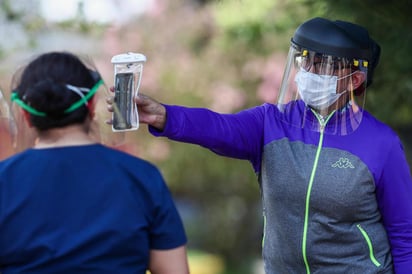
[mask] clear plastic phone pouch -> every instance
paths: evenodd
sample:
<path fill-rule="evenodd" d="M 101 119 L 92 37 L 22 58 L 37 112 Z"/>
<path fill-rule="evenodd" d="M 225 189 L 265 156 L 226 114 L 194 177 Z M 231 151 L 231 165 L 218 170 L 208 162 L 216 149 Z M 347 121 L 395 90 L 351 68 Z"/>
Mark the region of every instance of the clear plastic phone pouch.
<path fill-rule="evenodd" d="M 116 55 L 112 57 L 111 62 L 114 67 L 114 88 L 113 117 L 112 131 L 122 131 L 137 130 L 139 127 L 139 120 L 137 106 L 134 100 L 138 93 L 142 76 L 143 68 L 146 58 L 144 54 L 128 52 L 123 54 Z"/>

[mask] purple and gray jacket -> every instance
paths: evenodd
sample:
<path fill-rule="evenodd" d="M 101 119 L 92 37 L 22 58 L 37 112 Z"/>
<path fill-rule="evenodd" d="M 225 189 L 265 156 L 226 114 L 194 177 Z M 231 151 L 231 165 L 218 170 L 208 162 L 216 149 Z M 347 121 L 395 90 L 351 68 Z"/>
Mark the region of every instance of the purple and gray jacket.
<path fill-rule="evenodd" d="M 172 140 L 197 144 L 224 156 L 248 160 L 252 163 L 260 184 L 264 217 L 263 256 L 266 273 L 392 273 L 403 274 L 412 273 L 412 181 L 408 164 L 400 140 L 392 130 L 365 111 L 359 127 L 349 135 L 333 135 L 292 126 L 284 122 L 276 105 L 265 104 L 234 114 L 220 114 L 207 109 L 165 105 L 167 112 L 166 128 L 161 132 L 149 127 L 150 132 L 156 136 L 165 136 Z"/>

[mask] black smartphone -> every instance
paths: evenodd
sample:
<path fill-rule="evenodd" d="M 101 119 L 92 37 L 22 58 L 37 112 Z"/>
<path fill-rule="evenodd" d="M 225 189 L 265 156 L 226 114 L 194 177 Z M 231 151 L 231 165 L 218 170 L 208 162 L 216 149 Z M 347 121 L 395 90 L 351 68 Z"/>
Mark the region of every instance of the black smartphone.
<path fill-rule="evenodd" d="M 117 130 L 124 130 L 132 128 L 132 123 L 131 119 L 133 103 L 134 81 L 134 77 L 133 73 L 118 73 L 115 77 L 115 86 L 114 84 L 115 92 L 114 101 L 113 124 L 113 128 Z"/>

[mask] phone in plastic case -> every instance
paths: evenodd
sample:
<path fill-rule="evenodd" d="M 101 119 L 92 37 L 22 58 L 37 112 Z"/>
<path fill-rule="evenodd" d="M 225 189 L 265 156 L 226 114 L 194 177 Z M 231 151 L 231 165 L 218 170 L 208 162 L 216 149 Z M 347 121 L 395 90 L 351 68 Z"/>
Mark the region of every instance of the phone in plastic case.
<path fill-rule="evenodd" d="M 115 75 L 115 90 L 114 103 L 113 124 L 113 128 L 117 130 L 124 130 L 132 128 L 132 122 L 131 118 L 132 116 L 134 85 L 134 77 L 133 73 L 119 73 Z"/>

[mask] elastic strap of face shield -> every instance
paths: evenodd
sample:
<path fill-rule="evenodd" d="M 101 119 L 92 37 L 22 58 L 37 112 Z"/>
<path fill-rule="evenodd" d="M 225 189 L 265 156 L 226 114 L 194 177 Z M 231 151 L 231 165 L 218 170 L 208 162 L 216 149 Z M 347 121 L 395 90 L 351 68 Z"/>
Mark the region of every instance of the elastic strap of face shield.
<path fill-rule="evenodd" d="M 88 103 L 87 103 L 90 99 L 97 91 L 100 86 L 100 85 L 105 84 L 104 83 L 100 75 L 96 70 L 90 69 L 89 68 L 89 72 L 95 83 L 95 84 L 91 89 L 73 86 L 71 85 L 66 85 L 67 88 L 72 91 L 79 95 L 81 99 L 74 103 L 67 109 L 63 112 L 65 113 L 69 113 L 77 109 L 83 104 L 85 104 L 87 108 L 88 107 Z M 87 94 L 83 96 L 83 92 L 87 92 Z"/>
<path fill-rule="evenodd" d="M 87 103 L 92 96 L 96 93 L 99 87 L 99 86 L 103 84 L 103 80 L 101 78 L 87 93 L 85 96 L 81 96 L 81 99 L 74 103 L 68 108 L 63 112 L 65 113 L 69 113 L 77 109 L 82 105 L 85 104 L 87 105 Z"/>
<path fill-rule="evenodd" d="M 97 91 L 99 87 L 103 84 L 103 80 L 101 78 L 90 90 L 86 88 L 80 88 L 69 85 L 65 85 L 69 90 L 73 91 L 81 97 L 81 98 L 64 111 L 64 113 L 69 113 L 77 109 L 84 104 L 86 104 Z M 30 106 L 22 100 L 19 97 L 17 92 L 13 92 L 11 95 L 11 101 L 14 102 L 28 112 L 33 115 L 44 117 L 48 115 L 44 112 L 39 111 Z M 83 95 L 81 92 L 87 91 L 87 95 Z M 73 90 L 76 89 L 76 91 Z"/>
<path fill-rule="evenodd" d="M 19 98 L 17 92 L 12 92 L 11 97 L 11 101 L 15 103 L 25 110 L 31 114 L 38 116 L 44 117 L 47 115 L 45 114 L 47 113 L 38 111 L 32 107 L 28 105 L 22 100 Z"/>

